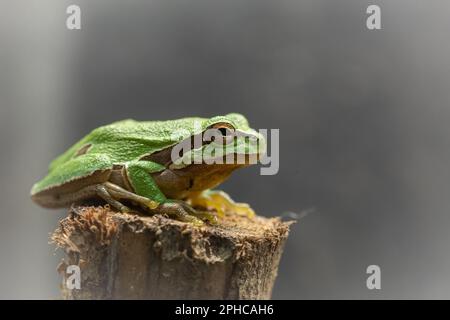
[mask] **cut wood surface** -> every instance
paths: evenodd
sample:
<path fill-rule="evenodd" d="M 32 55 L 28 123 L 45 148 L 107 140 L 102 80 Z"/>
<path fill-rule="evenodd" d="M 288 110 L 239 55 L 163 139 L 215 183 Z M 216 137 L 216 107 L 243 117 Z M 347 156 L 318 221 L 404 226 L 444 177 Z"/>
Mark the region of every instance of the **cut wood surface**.
<path fill-rule="evenodd" d="M 278 218 L 265 218 L 257 216 L 252 218 L 235 215 L 227 215 L 216 225 L 206 225 L 199 227 L 158 215 L 146 216 L 118 213 L 106 207 L 80 207 L 71 209 L 69 216 L 61 221 L 59 226 L 52 236 L 53 242 L 65 251 L 66 255 L 59 268 L 64 277 L 68 276 L 65 271 L 68 265 L 79 265 L 81 272 L 81 288 L 69 290 L 64 284 L 62 288 L 62 298 L 67 299 L 270 299 L 284 245 L 288 235 L 290 222 L 283 222 Z"/>

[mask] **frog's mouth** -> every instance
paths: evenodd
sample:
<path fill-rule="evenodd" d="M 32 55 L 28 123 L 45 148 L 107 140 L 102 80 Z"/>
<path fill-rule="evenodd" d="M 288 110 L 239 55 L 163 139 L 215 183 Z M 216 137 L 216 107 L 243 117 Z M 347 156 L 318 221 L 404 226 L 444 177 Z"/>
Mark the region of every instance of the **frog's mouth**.
<path fill-rule="evenodd" d="M 219 165 L 231 168 L 238 168 L 255 164 L 260 160 L 265 151 L 265 142 L 258 139 L 251 141 L 244 137 L 237 137 L 227 143 L 217 143 L 214 141 L 202 141 L 201 146 L 195 146 L 193 137 L 187 139 L 175 145 L 142 158 L 142 160 L 149 160 L 160 164 L 172 170 L 178 170 L 193 165 Z M 260 143 L 263 143 L 261 148 Z"/>
<path fill-rule="evenodd" d="M 213 157 L 204 157 L 193 155 L 189 158 L 190 157 L 179 158 L 175 161 L 169 162 L 168 168 L 172 170 L 179 170 L 191 166 L 200 166 L 204 167 L 209 166 L 221 166 L 229 168 L 239 168 L 249 166 L 257 163 L 260 159 L 260 154 L 230 153 L 227 154 Z"/>
<path fill-rule="evenodd" d="M 257 163 L 261 159 L 261 154 L 257 153 L 252 154 L 240 153 L 234 153 L 226 154 L 219 156 L 206 158 L 204 157 L 200 157 L 197 159 L 192 160 L 188 162 L 183 162 L 181 156 L 173 160 L 171 156 L 171 150 L 169 149 L 154 154 L 151 156 L 142 159 L 147 160 L 159 163 L 172 170 L 179 170 L 191 166 L 223 166 L 229 168 L 239 168 L 249 166 Z"/>

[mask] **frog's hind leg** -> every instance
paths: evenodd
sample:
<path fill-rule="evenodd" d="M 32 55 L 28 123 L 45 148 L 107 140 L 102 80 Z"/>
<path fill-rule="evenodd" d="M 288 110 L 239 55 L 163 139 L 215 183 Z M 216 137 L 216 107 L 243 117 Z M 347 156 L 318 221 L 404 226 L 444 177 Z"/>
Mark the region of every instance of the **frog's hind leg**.
<path fill-rule="evenodd" d="M 107 189 L 102 183 L 101 185 L 96 185 L 95 187 L 94 185 L 96 194 L 110 205 L 115 208 L 121 212 L 128 212 L 132 211 L 128 207 L 124 205 L 119 201 L 113 198 L 113 197 Z"/>
<path fill-rule="evenodd" d="M 59 194 L 56 195 L 57 199 L 59 205 L 68 205 L 85 201 L 94 197 L 98 197 L 104 200 L 110 205 L 118 210 L 122 212 L 128 212 L 131 210 L 112 196 L 108 191 L 104 184 L 94 184 L 89 186 L 84 187 L 75 192 Z"/>
<path fill-rule="evenodd" d="M 127 190 L 115 184 L 106 181 L 103 185 L 108 194 L 109 194 L 115 199 L 122 199 L 131 201 L 141 205 L 149 209 L 154 209 L 158 207 L 159 203 L 150 199 L 146 197 L 141 196 Z"/>

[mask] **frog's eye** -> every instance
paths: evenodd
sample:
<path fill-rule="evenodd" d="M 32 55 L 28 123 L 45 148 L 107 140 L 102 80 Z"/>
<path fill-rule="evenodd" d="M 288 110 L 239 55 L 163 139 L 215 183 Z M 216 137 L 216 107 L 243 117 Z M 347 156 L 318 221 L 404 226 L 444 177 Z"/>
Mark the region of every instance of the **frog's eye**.
<path fill-rule="evenodd" d="M 227 123 L 216 123 L 209 128 L 212 129 L 224 138 L 224 143 L 230 143 L 233 139 L 235 131 L 235 129 L 231 124 Z"/>
<path fill-rule="evenodd" d="M 214 129 L 218 130 L 221 134 L 223 136 L 233 135 L 235 129 L 231 124 L 223 122 L 225 123 L 217 123 L 211 126 L 210 129 Z"/>
<path fill-rule="evenodd" d="M 221 135 L 226 137 L 227 136 L 231 136 L 233 134 L 231 130 L 230 129 L 225 127 L 222 127 L 217 129 L 221 134 Z"/>

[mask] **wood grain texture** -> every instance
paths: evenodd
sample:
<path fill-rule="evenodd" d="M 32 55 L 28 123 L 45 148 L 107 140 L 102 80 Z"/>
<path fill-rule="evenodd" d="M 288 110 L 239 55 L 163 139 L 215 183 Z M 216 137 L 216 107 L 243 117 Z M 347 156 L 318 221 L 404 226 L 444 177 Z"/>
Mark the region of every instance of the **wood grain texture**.
<path fill-rule="evenodd" d="M 64 299 L 270 299 L 284 245 L 288 235 L 290 222 L 283 222 L 276 218 L 256 217 L 252 219 L 235 215 L 228 215 L 222 219 L 218 225 L 207 225 L 199 227 L 161 216 L 142 216 L 118 213 L 103 207 L 84 207 L 76 209 L 72 209 L 68 217 L 62 220 L 59 226 L 52 236 L 52 240 L 59 247 L 65 250 L 66 256 L 58 269 L 64 271 L 67 265 L 76 264 L 81 268 L 81 290 L 70 290 L 62 285 L 62 295 Z"/>

